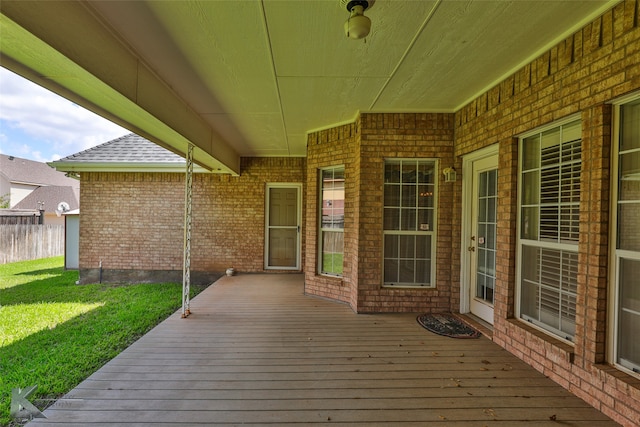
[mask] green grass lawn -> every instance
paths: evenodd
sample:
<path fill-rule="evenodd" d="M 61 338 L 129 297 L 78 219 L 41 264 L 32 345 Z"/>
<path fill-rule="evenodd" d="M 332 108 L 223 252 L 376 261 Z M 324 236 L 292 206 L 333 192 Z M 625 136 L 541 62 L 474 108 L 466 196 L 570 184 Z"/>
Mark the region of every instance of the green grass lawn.
<path fill-rule="evenodd" d="M 71 389 L 181 306 L 181 284 L 174 283 L 119 286 L 100 284 L 77 286 L 78 272 L 63 270 L 63 257 L 0 265 L 0 425 L 11 425 L 10 408 L 11 389 L 37 385 L 39 389 L 28 399 L 41 409 Z M 206 287 L 191 285 L 193 297 Z"/>
<path fill-rule="evenodd" d="M 323 254 L 323 272 L 334 274 L 343 274 L 343 253 L 330 253 L 328 252 Z"/>

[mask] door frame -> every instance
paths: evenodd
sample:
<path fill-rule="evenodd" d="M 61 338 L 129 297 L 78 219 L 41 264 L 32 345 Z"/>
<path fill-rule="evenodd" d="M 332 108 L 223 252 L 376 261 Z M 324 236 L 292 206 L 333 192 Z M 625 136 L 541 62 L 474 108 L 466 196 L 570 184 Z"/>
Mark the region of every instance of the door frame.
<path fill-rule="evenodd" d="M 265 190 L 265 211 L 264 250 L 264 270 L 289 270 L 300 271 L 301 267 L 301 247 L 302 241 L 301 237 L 302 233 L 302 183 L 266 183 Z M 296 189 L 297 199 L 297 227 L 298 229 L 296 243 L 296 263 L 295 267 L 291 267 L 269 266 L 269 233 L 270 189 L 274 188 L 292 188 Z"/>
<path fill-rule="evenodd" d="M 473 163 L 488 157 L 498 155 L 499 151 L 499 144 L 492 145 L 463 156 L 462 171 L 462 202 L 461 200 L 462 212 L 460 258 L 461 262 L 460 281 L 460 313 L 470 313 L 470 285 L 471 279 L 470 275 L 471 257 L 467 248 L 473 233 L 472 227 L 473 221 L 471 214 L 471 208 L 473 192 Z"/>

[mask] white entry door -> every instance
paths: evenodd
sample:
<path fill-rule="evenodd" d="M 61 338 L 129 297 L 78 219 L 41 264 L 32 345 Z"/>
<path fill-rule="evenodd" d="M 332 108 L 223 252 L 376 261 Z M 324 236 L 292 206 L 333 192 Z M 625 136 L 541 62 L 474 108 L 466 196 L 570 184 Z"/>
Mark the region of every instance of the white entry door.
<path fill-rule="evenodd" d="M 265 269 L 279 269 L 300 270 L 300 223 L 301 219 L 300 212 L 300 186 L 293 184 L 289 185 L 277 184 L 267 185 L 266 235 L 265 262 Z"/>
<path fill-rule="evenodd" d="M 467 240 L 465 247 L 467 252 L 465 264 L 468 298 L 470 312 L 487 322 L 493 324 L 493 310 L 496 279 L 497 218 L 498 182 L 498 154 L 493 154 L 480 158 L 471 160 L 466 167 L 471 179 L 465 182 L 466 188 L 469 228 L 465 233 Z"/>

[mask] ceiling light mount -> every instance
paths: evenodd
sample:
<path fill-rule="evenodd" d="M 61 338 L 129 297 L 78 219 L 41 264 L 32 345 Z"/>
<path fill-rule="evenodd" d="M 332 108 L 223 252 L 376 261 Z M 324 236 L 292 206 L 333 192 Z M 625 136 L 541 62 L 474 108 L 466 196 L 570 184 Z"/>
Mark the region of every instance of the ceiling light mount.
<path fill-rule="evenodd" d="M 349 39 L 361 39 L 365 37 L 369 34 L 371 26 L 371 20 L 364 15 L 364 11 L 371 7 L 376 0 L 340 0 L 340 5 L 346 8 L 350 15 L 344 25 L 345 33 Z"/>
<path fill-rule="evenodd" d="M 354 6 L 358 5 L 362 6 L 366 10 L 369 6 L 370 3 L 374 3 L 367 0 L 340 0 L 341 5 L 346 8 L 350 13 Z"/>

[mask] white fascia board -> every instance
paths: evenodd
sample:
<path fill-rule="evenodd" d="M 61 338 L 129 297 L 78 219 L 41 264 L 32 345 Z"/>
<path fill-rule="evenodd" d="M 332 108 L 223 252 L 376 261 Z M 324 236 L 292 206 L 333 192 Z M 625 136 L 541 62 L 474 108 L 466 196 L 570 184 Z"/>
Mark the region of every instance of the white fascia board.
<path fill-rule="evenodd" d="M 8 181 L 12 184 L 25 185 L 36 187 L 47 186 L 51 185 L 51 184 L 35 182 L 22 181 L 18 180 L 12 180 Z"/>

